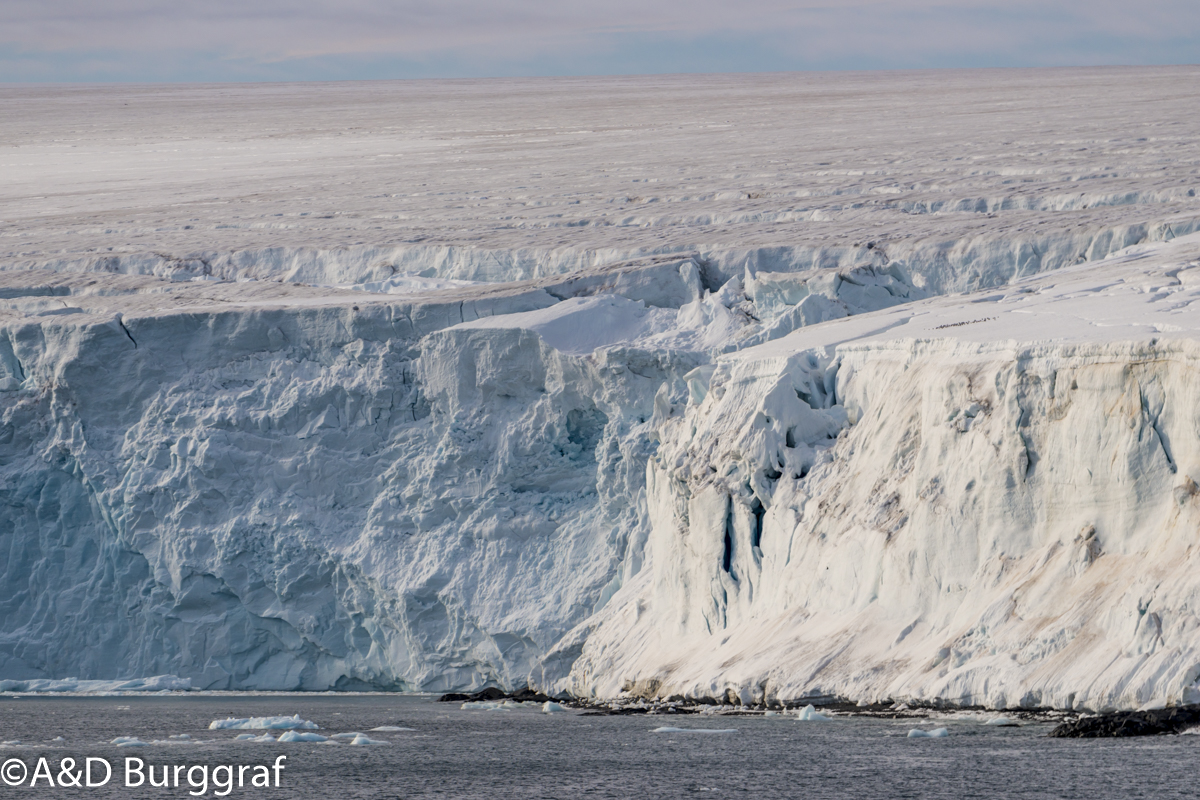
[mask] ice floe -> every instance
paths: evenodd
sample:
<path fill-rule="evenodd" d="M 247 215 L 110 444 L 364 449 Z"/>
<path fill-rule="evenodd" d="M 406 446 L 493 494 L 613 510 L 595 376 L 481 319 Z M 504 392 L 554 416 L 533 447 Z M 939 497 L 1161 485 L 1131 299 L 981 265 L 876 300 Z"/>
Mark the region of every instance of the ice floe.
<path fill-rule="evenodd" d="M 391 743 L 384 740 L 375 740 L 370 738 L 363 734 L 360 734 L 353 739 L 349 741 L 349 745 L 387 745 Z"/>
<path fill-rule="evenodd" d="M 224 720 L 215 720 L 210 723 L 209 730 L 293 730 L 297 729 L 308 730 L 315 730 L 320 727 L 311 721 L 301 719 L 298 714 L 290 717 L 285 716 L 239 718 L 228 718 Z"/>
<path fill-rule="evenodd" d="M 949 736 L 948 728 L 942 727 L 930 730 L 918 729 L 912 729 L 908 731 L 906 738 L 944 738 Z"/>
<path fill-rule="evenodd" d="M 319 734 L 308 732 L 302 732 L 294 730 L 289 730 L 278 737 L 277 741 L 281 743 L 289 742 L 308 742 L 317 743 L 330 741 L 330 738 Z"/>

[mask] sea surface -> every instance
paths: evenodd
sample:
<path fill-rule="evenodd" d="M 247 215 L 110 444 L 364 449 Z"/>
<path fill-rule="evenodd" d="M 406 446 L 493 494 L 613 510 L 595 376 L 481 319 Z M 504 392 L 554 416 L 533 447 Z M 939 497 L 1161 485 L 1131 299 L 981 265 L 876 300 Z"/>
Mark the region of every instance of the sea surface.
<path fill-rule="evenodd" d="M 467 710 L 431 697 L 394 695 L 172 695 L 160 696 L 84 697 L 0 697 L 0 740 L 21 743 L 0 745 L 6 778 L 20 771 L 15 758 L 32 774 L 41 758 L 58 777 L 63 759 L 103 758 L 113 765 L 114 776 L 106 786 L 73 788 L 0 784 L 0 798 L 55 797 L 486 798 L 953 798 L 1157 798 L 1196 798 L 1200 790 L 1200 735 L 1114 740 L 1047 739 L 1050 723 L 1032 723 L 1013 728 L 983 726 L 982 719 L 894 720 L 843 717 L 826 722 L 755 716 L 583 716 L 576 712 L 545 714 L 535 710 Z M 178 788 L 125 787 L 123 759 L 137 758 L 156 766 L 270 765 L 286 754 L 279 788 L 245 787 L 220 795 L 211 781 L 203 795 L 183 777 Z M 209 731 L 209 723 L 219 718 L 294 715 L 318 724 L 322 734 L 359 731 L 389 744 L 370 745 L 234 742 L 237 730 Z M 938 739 L 907 739 L 909 729 L 947 727 L 951 735 Z M 694 729 L 737 729 L 730 733 L 654 732 L 660 726 Z M 123 735 L 158 744 L 120 748 L 108 742 Z M 369 732 L 377 726 L 399 726 L 412 731 Z M 192 743 L 168 737 L 190 734 Z"/>

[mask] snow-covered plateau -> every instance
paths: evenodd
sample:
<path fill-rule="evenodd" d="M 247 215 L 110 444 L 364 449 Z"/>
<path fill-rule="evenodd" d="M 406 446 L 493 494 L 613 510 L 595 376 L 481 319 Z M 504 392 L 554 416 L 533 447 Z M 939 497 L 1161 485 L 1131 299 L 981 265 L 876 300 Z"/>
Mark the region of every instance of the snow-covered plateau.
<path fill-rule="evenodd" d="M 145 678 L 195 689 L 346 689 L 473 690 L 489 684 L 595 697 L 684 695 L 760 703 L 822 696 L 1093 709 L 1200 700 L 1200 182 L 1200 68 L 1166 68 L 686 77 L 256 86 L 0 87 L 0 689 L 24 691 Z"/>

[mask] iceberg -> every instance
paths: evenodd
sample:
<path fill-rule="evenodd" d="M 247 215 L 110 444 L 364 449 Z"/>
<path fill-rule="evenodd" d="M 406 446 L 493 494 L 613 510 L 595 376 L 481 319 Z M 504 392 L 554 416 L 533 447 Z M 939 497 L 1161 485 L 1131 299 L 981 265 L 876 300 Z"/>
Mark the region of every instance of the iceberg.
<path fill-rule="evenodd" d="M 798 710 L 796 714 L 797 719 L 801 721 L 829 721 L 834 718 L 817 712 L 814 706 L 810 704 Z"/>
<path fill-rule="evenodd" d="M 349 741 L 350 745 L 362 746 L 367 745 L 387 745 L 391 743 L 383 740 L 375 740 L 371 739 L 364 734 L 360 734 Z"/>
<path fill-rule="evenodd" d="M 319 727 L 311 721 L 303 720 L 297 715 L 291 716 L 258 717 L 244 718 L 230 718 L 212 721 L 209 726 L 209 730 L 253 730 L 257 729 L 276 730 L 315 730 Z"/>
<path fill-rule="evenodd" d="M 331 737 L 326 737 L 319 734 L 308 732 L 299 732 L 295 730 L 289 730 L 279 736 L 277 741 L 281 743 L 300 742 L 308 742 L 317 743 L 330 741 Z"/>
<path fill-rule="evenodd" d="M 119 747 L 139 747 L 148 746 L 150 743 L 140 740 L 138 737 L 122 736 L 112 739 L 110 743 L 118 746 Z"/>
<path fill-rule="evenodd" d="M 949 732 L 947 728 L 942 727 L 931 730 L 915 729 L 909 730 L 906 738 L 944 738 L 949 736 Z"/>

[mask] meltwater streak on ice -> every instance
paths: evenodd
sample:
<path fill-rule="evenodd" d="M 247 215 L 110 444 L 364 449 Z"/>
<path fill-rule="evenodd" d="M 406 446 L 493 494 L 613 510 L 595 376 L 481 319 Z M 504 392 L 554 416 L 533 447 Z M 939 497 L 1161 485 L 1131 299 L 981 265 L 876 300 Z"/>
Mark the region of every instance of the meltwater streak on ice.
<path fill-rule="evenodd" d="M 815 107 L 804 85 L 759 78 L 685 91 L 691 111 L 662 126 L 653 103 L 631 130 L 589 134 L 578 164 L 599 158 L 591 182 L 570 171 L 517 191 L 528 170 L 501 163 L 530 145 L 456 145 L 482 169 L 461 180 L 442 163 L 437 125 L 413 138 L 421 159 L 345 162 L 344 148 L 315 143 L 307 159 L 274 162 L 270 136 L 203 178 L 232 199 L 250 182 L 265 204 L 218 207 L 175 202 L 197 144 L 139 163 L 137 198 L 77 200 L 59 191 L 50 152 L 28 147 L 2 201 L 14 245 L 0 281 L 0 482 L 5 613 L 0 629 L 0 675 L 10 679 L 177 674 L 197 688 L 477 688 L 487 682 L 593 692 L 800 693 L 819 687 L 855 696 L 912 695 L 987 702 L 1136 703 L 1185 689 L 1190 652 L 1170 640 L 1172 618 L 1139 594 L 1135 618 L 1103 621 L 1100 629 L 1125 660 L 1098 677 L 1065 646 L 1075 628 L 962 635 L 956 614 L 977 550 L 1012 575 L 1046 566 L 992 530 L 988 548 L 946 551 L 946 522 L 928 509 L 951 491 L 938 459 L 979 464 L 976 508 L 1007 521 L 1019 546 L 1060 498 L 1038 492 L 1050 464 L 1038 413 L 1060 413 L 1026 385 L 1018 410 L 999 407 L 967 379 L 953 435 L 906 416 L 941 399 L 922 396 L 964 361 L 989 358 L 988 381 L 1025 381 L 1026 351 L 954 346 L 953 339 L 1059 340 L 1071 305 L 1030 316 L 992 310 L 1024 296 L 1014 289 L 948 301 L 956 310 L 921 328 L 921 297 L 992 286 L 1194 231 L 1200 212 L 1186 173 L 1159 169 L 1165 153 L 1182 169 L 1197 160 L 1176 70 L 1023 74 L 1019 89 L 957 74 L 950 83 L 833 80 L 861 124 L 854 139 Z M 1191 327 L 1163 311 L 1190 282 L 1178 249 L 1153 276 L 1122 260 L 1110 282 L 1147 281 L 1148 320 L 1079 319 L 1106 344 L 1089 359 L 1140 364 L 1151 336 L 1187 340 Z M 395 183 L 440 175 L 446 195 L 323 196 L 346 215 L 272 210 L 295 200 L 294 181 L 332 171 Z M 697 121 L 710 111 L 745 115 L 747 92 L 782 100 L 787 113 L 725 139 Z M 253 91 L 226 101 L 181 89 L 182 115 L 207 107 L 210 129 L 235 136 L 247 119 L 220 103 L 253 103 Z M 1117 551 L 1100 504 L 1093 536 L 1070 521 L 1087 563 L 1110 569 Z M 821 523 L 817 541 L 781 555 L 791 509 Z M 376 234 L 366 211 L 393 201 L 423 211 Z M 7 120 L 34 141 L 60 113 L 49 104 Z M 106 160 L 112 143 L 101 138 L 71 156 L 97 162 L 97 180 L 143 145 Z M 1118 485 L 1125 468 L 1140 502 L 1155 493 L 1140 454 L 1110 471 Z M 1091 409 L 1133 396 L 1133 383 L 1095 379 Z M 1156 413 L 1137 446 L 1176 446 L 1168 418 Z M 661 90 L 633 81 L 588 84 L 596 99 Z M 897 645 L 851 657 L 843 638 L 866 631 Z M 1123 97 L 1174 96 L 1135 113 L 1112 101 L 1114 80 L 1131 88 Z M 1096 112 L 1085 121 L 1055 100 L 1062 80 Z M 882 550 L 870 530 L 917 529 L 924 537 Z M 371 91 L 355 89 L 352 115 L 385 115 Z M 1077 345 L 1033 348 L 1049 365 L 1077 358 Z M 648 632 L 661 624 L 686 657 L 673 662 Z M 995 481 L 1019 480 L 1019 449 L 1034 487 L 1025 495 Z M 486 122 L 496 109 L 482 95 L 459 110 Z M 585 225 L 562 214 L 578 198 L 599 214 Z M 684 157 L 670 186 L 644 170 Z M 974 450 L 985 431 L 997 435 L 1003 456 Z M 874 339 L 910 336 L 945 343 L 880 346 Z M 633 161 L 610 172 L 612 135 Z M 1037 683 L 1037 664 L 1080 669 Z M 254 124 L 297 113 L 286 97 Z M 855 536 L 857 560 L 823 555 Z M 1021 285 L 1038 297 L 1058 284 L 1051 275 Z M 861 510 L 848 535 L 838 521 L 841 507 Z M 863 169 L 885 141 L 897 157 Z M 941 113 L 943 138 L 897 132 L 926 130 Z M 29 190 L 67 205 L 50 216 Z M 871 619 L 885 599 L 901 621 Z M 734 150 L 754 167 L 728 172 Z M 111 237 L 113 251 L 89 252 L 98 237 Z M 894 563 L 904 546 L 919 570 Z"/>

